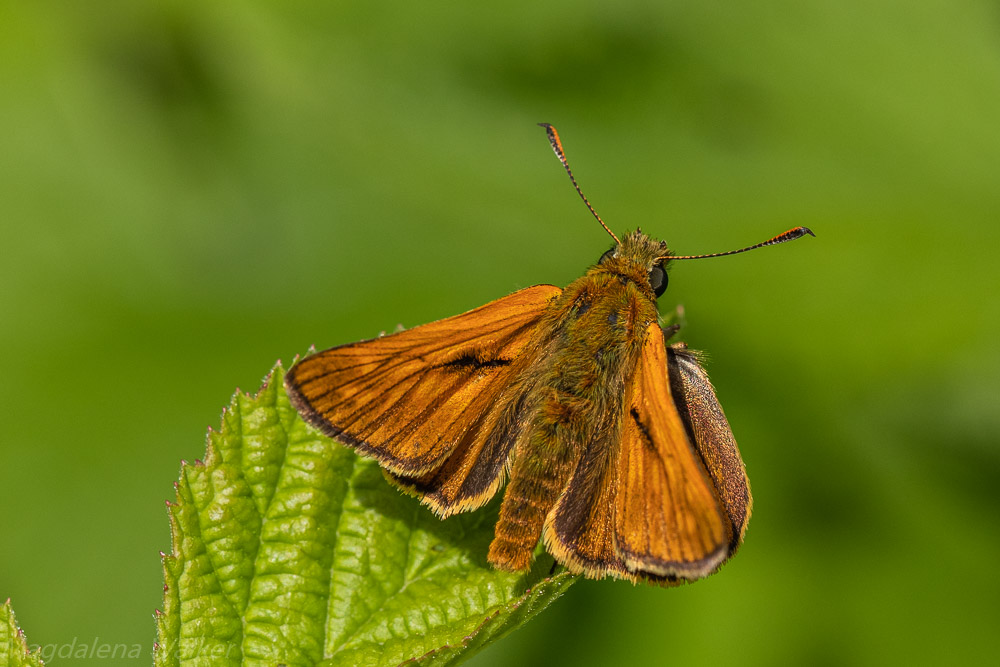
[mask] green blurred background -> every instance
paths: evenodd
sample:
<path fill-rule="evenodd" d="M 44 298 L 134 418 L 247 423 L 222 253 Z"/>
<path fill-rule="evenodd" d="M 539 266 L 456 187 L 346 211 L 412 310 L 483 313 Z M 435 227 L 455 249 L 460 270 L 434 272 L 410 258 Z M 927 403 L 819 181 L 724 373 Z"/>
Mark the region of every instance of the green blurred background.
<path fill-rule="evenodd" d="M 804 223 L 817 237 L 728 259 L 677 264 L 660 308 L 686 307 L 684 341 L 711 354 L 710 372 L 742 448 L 755 493 L 755 510 L 743 551 L 715 577 L 673 591 L 585 580 L 527 627 L 475 658 L 476 666 L 656 664 L 965 665 L 995 658 L 1000 615 L 1000 346 L 1000 269 L 1000 6 L 985 0 L 880 0 L 724 2 L 552 2 L 460 3 L 108 1 L 79 2 L 0 3 L 0 414 L 0 599 L 9 596 L 31 643 L 142 643 L 147 664 L 162 581 L 157 551 L 170 548 L 166 511 L 180 459 L 196 459 L 234 388 L 253 389 L 278 358 L 448 316 L 534 283 L 567 284 L 610 245 L 577 198 L 535 122 L 556 123 L 581 185 L 604 218 L 619 232 L 640 226 L 682 254 L 728 250 Z"/>

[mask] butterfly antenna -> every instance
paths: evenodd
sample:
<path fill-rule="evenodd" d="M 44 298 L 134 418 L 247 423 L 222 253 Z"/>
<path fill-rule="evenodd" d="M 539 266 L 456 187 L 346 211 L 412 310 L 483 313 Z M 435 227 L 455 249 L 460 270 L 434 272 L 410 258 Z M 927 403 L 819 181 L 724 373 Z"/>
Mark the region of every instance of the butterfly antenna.
<path fill-rule="evenodd" d="M 800 226 L 784 232 L 763 242 L 739 249 L 725 252 L 696 255 L 677 256 L 669 255 L 657 259 L 674 260 L 679 260 L 698 259 L 716 257 L 738 254 L 759 248 L 779 244 L 797 239 L 808 234 L 809 235 L 815 237 L 815 235 L 809 228 Z"/>
<path fill-rule="evenodd" d="M 571 170 L 562 147 L 558 134 L 554 126 L 547 123 L 538 123 L 539 126 L 545 128 L 550 143 L 555 153 L 569 176 L 573 186 L 589 210 L 602 226 L 612 237 L 616 242 L 616 244 L 622 245 L 618 238 L 604 222 L 592 206 L 581 190 Z"/>

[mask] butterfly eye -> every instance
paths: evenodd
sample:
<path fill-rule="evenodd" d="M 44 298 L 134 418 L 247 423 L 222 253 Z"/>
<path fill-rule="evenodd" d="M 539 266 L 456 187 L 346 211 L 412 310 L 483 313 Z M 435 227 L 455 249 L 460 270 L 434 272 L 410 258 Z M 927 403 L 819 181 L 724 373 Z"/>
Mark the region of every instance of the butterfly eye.
<path fill-rule="evenodd" d="M 656 296 L 657 297 L 661 296 L 667 287 L 668 281 L 667 275 L 662 266 L 656 265 L 650 270 L 648 277 L 651 288 Z"/>
<path fill-rule="evenodd" d="M 607 260 L 614 256 L 617 249 L 617 246 L 610 248 L 607 252 L 603 253 L 599 260 L 598 264 L 603 264 Z"/>

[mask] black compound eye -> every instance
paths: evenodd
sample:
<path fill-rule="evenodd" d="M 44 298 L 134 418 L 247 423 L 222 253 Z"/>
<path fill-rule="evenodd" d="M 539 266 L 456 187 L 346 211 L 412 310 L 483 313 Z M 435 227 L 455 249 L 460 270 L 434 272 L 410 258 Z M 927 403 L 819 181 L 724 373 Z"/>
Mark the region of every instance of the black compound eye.
<path fill-rule="evenodd" d="M 656 265 L 650 270 L 648 277 L 651 288 L 656 296 L 657 297 L 661 296 L 667 287 L 668 281 L 667 275 L 662 266 Z"/>
<path fill-rule="evenodd" d="M 603 263 L 614 255 L 617 249 L 617 246 L 614 246 L 604 253 L 603 253 L 598 262 L 599 265 Z"/>

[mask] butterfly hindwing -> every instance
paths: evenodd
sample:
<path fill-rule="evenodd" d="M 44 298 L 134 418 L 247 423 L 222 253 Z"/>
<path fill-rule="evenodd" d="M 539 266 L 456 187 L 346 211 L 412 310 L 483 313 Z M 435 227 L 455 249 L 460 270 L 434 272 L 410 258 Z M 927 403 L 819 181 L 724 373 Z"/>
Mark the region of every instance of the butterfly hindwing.
<path fill-rule="evenodd" d="M 502 421 L 496 407 L 517 398 L 509 388 L 517 386 L 515 375 L 533 359 L 532 338 L 549 302 L 562 292 L 557 286 L 542 285 L 527 288 L 463 314 L 376 339 L 332 348 L 303 358 L 288 371 L 285 381 L 290 399 L 305 419 L 323 432 L 378 460 L 391 473 L 411 480 L 433 473 L 461 445 L 472 445 Z"/>
<path fill-rule="evenodd" d="M 689 429 L 689 433 L 703 460 L 724 505 L 731 525 L 732 539 L 730 546 L 730 556 L 734 553 L 742 539 L 751 511 L 752 499 L 744 464 L 728 422 L 707 375 L 694 354 L 681 342 L 666 348 L 671 389 L 675 404 Z"/>
<path fill-rule="evenodd" d="M 417 496 L 443 518 L 459 512 L 476 509 L 489 500 L 503 483 L 512 449 L 524 427 L 525 399 L 527 392 L 524 382 L 515 379 L 514 384 L 502 389 L 501 393 L 465 432 L 457 445 L 439 466 L 420 476 L 408 477 L 392 473 L 386 473 L 396 485 Z M 511 369 L 514 374 L 520 373 L 523 368 Z"/>
<path fill-rule="evenodd" d="M 572 571 L 584 573 L 587 577 L 598 578 L 611 574 L 619 578 L 634 579 L 635 575 L 627 570 L 624 560 L 615 551 L 613 526 L 617 468 L 615 464 L 618 449 L 616 436 L 610 439 L 595 439 L 587 446 L 566 488 L 547 518 L 543 534 L 549 551 Z"/>

